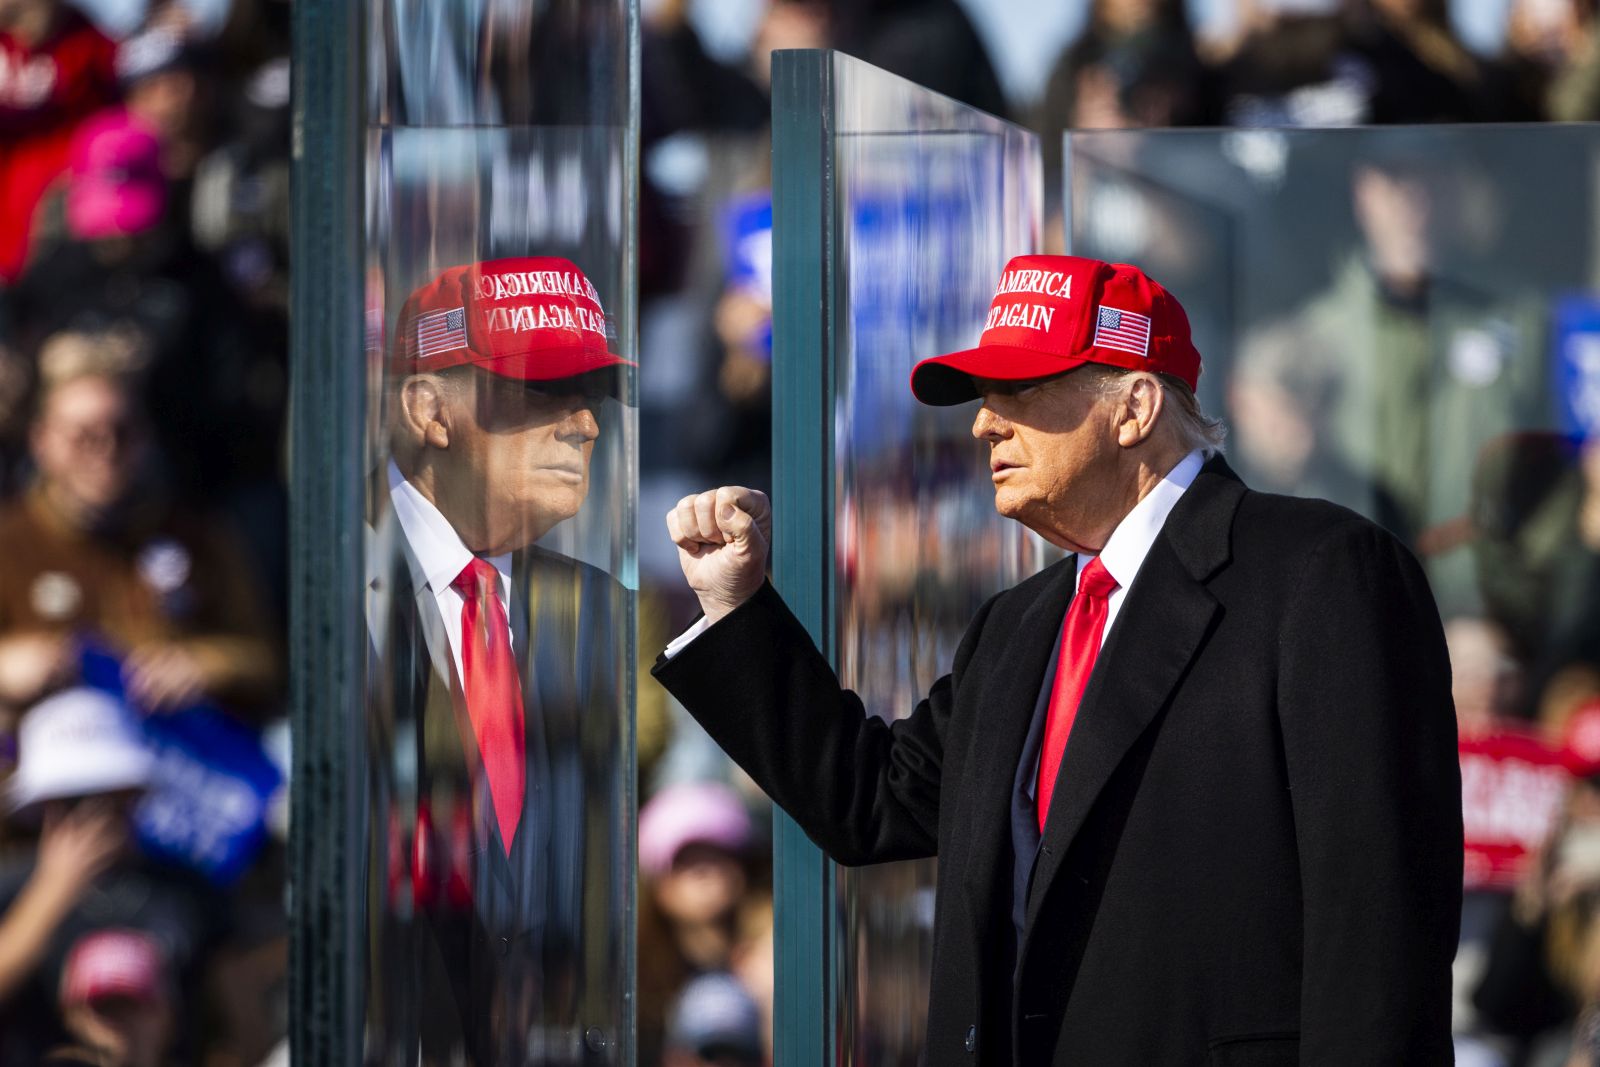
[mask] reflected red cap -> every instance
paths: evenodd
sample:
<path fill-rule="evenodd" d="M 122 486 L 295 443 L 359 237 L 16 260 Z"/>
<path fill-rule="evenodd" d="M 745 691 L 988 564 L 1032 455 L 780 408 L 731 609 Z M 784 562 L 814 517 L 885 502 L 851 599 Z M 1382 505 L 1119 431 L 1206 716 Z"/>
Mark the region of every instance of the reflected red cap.
<path fill-rule="evenodd" d="M 432 372 L 470 364 L 507 378 L 526 381 L 552 381 L 613 367 L 636 365 L 609 351 L 605 315 L 593 285 L 571 261 L 556 257 L 524 257 L 493 260 L 448 268 L 410 295 L 401 311 L 390 358 L 396 373 Z"/>
<path fill-rule="evenodd" d="M 1023 380 L 1059 374 L 1090 362 L 1127 369 L 1169 374 L 1196 388 L 1201 369 L 1201 357 L 1192 344 L 1188 319 L 1177 299 L 1137 267 L 1071 256 L 1033 255 L 1012 258 L 1002 273 L 978 347 L 922 360 L 912 371 L 911 390 L 922 403 L 939 406 L 958 404 L 977 398 L 972 376 L 1001 380 Z"/>

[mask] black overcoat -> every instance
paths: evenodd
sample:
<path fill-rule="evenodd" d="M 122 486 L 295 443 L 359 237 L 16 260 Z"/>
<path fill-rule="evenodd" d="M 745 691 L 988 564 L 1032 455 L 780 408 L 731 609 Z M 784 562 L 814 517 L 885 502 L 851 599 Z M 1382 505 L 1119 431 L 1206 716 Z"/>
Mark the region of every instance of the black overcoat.
<path fill-rule="evenodd" d="M 609 830 L 621 825 L 625 795 L 615 780 L 624 746 L 624 625 L 628 594 L 608 573 L 564 556 L 531 547 L 514 555 L 508 618 L 519 653 L 526 728 L 526 791 L 522 815 L 509 851 L 482 791 L 476 742 L 450 666 L 442 676 L 425 634 L 431 626 L 439 653 L 449 649 L 432 591 L 414 588 L 407 557 L 396 550 L 385 575 L 369 584 L 369 610 L 387 621 L 370 643 L 368 821 L 365 1041 L 368 1061 L 495 1067 L 532 1062 L 573 1065 L 614 1062 L 624 992 L 609 978 L 594 980 L 591 969 L 610 974 L 623 968 L 623 942 L 610 931 L 626 910 L 624 871 L 633 849 Z"/>
<path fill-rule="evenodd" d="M 846 865 L 934 855 L 940 857 L 926 1054 L 928 1064 L 1419 1066 L 1451 1063 L 1450 968 L 1458 933 L 1462 869 L 1460 786 L 1449 668 L 1438 612 L 1416 559 L 1383 529 L 1336 505 L 1252 492 L 1218 459 L 1208 463 L 1174 509 L 1126 595 L 1076 716 L 1027 898 L 1025 928 L 1013 970 L 1010 804 L 1019 755 L 1074 583 L 1071 557 L 987 601 L 970 625 L 947 674 L 909 716 L 892 724 L 864 714 L 770 585 L 655 669 L 656 676 L 828 854 Z"/>

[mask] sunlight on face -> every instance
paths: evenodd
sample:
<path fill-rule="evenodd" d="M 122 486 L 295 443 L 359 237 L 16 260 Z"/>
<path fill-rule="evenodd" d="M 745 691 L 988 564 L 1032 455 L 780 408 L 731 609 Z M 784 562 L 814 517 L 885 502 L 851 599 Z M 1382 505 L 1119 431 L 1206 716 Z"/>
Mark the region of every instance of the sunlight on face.
<path fill-rule="evenodd" d="M 1070 372 L 1047 379 L 1019 382 L 973 379 L 982 402 L 972 428 L 973 436 L 987 443 L 997 512 L 1028 527 L 1053 544 L 1074 551 L 1097 551 L 1098 521 L 1113 490 L 1119 449 L 1111 416 L 1114 405 L 1110 399 Z"/>

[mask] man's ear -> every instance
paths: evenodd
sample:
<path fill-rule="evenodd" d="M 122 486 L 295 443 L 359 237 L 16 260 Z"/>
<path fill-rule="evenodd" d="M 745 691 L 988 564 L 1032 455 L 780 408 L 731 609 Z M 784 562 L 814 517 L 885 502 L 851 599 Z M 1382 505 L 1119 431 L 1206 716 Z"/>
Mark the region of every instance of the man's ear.
<path fill-rule="evenodd" d="M 446 399 L 447 385 L 434 375 L 414 375 L 404 380 L 399 390 L 398 401 L 398 422 L 400 431 L 406 441 L 419 450 L 425 447 L 444 449 L 450 445 L 450 414 Z"/>
<path fill-rule="evenodd" d="M 1127 382 L 1121 398 L 1117 434 L 1118 444 L 1123 447 L 1133 447 L 1148 439 L 1154 431 L 1164 406 L 1164 391 L 1154 375 L 1137 373 Z"/>

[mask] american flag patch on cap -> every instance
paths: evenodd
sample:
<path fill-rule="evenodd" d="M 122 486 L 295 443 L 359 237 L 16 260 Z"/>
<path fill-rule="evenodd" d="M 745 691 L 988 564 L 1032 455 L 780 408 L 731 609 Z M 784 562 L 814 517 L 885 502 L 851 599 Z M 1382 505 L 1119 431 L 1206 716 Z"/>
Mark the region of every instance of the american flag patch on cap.
<path fill-rule="evenodd" d="M 420 359 L 466 347 L 467 343 L 465 328 L 465 307 L 433 312 L 417 317 L 414 328 L 413 358 Z"/>
<path fill-rule="evenodd" d="M 1095 333 L 1092 344 L 1097 347 L 1109 348 L 1148 358 L 1151 333 L 1151 318 L 1138 313 L 1102 306 L 1098 310 Z"/>

